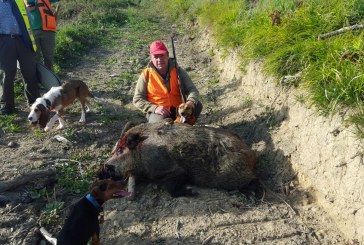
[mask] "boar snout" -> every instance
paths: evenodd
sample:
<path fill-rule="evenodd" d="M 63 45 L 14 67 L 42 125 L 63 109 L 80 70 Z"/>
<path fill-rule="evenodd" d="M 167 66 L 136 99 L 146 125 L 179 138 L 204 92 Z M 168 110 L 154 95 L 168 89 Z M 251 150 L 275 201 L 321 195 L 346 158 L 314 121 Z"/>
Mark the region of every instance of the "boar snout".
<path fill-rule="evenodd" d="M 108 179 L 119 180 L 123 179 L 121 178 L 116 176 L 115 166 L 108 164 L 102 164 L 100 167 L 100 168 L 96 173 L 97 178 L 101 180 Z"/>

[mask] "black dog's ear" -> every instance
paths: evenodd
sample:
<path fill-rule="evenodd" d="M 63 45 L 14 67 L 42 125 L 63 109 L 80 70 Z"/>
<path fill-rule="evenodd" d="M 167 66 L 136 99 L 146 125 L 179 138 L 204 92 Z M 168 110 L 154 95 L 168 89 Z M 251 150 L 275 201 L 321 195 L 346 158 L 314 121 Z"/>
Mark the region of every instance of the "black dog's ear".
<path fill-rule="evenodd" d="M 37 105 L 37 106 L 40 111 L 39 124 L 41 128 L 45 128 L 49 118 L 49 111 L 46 107 L 41 104 Z"/>

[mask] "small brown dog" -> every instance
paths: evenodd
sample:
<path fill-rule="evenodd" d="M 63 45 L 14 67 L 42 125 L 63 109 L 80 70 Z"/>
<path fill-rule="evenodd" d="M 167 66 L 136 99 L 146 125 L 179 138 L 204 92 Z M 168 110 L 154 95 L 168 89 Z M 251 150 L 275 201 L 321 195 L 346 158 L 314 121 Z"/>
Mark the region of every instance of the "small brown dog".
<path fill-rule="evenodd" d="M 194 115 L 194 109 L 192 105 L 188 103 L 184 103 L 180 104 L 177 110 L 177 117 L 174 123 L 186 123 L 192 125 L 193 125 L 196 123 L 196 119 Z"/>

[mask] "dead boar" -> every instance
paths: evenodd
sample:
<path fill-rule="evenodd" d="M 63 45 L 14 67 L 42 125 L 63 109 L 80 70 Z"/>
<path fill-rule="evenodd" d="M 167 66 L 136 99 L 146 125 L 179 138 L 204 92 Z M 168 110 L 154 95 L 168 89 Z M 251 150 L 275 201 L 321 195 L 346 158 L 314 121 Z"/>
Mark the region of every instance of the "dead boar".
<path fill-rule="evenodd" d="M 129 192 L 134 192 L 134 178 L 141 178 L 153 181 L 165 188 L 174 197 L 195 195 L 186 185 L 190 184 L 202 187 L 218 188 L 228 190 L 240 190 L 250 183 L 255 178 L 254 171 L 256 162 L 255 153 L 236 135 L 225 130 L 208 127 L 193 126 L 186 124 L 146 123 L 133 127 L 126 131 L 119 141 L 110 158 L 101 168 L 98 174 L 99 178 L 129 178 Z"/>

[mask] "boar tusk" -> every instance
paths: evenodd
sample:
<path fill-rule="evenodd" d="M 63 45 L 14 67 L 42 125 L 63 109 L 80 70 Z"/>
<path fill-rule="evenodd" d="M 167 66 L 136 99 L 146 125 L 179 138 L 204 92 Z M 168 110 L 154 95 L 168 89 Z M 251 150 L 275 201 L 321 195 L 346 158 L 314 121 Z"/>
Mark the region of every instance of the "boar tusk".
<path fill-rule="evenodd" d="M 128 192 L 132 193 L 131 196 L 133 198 L 135 194 L 135 176 L 133 175 L 129 175 L 128 182 Z"/>

